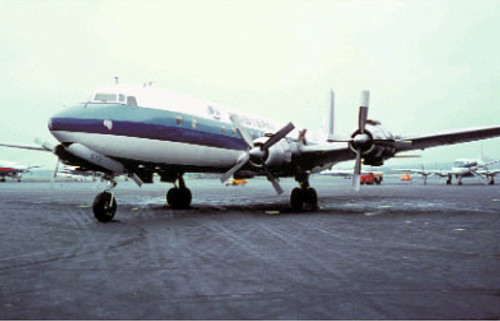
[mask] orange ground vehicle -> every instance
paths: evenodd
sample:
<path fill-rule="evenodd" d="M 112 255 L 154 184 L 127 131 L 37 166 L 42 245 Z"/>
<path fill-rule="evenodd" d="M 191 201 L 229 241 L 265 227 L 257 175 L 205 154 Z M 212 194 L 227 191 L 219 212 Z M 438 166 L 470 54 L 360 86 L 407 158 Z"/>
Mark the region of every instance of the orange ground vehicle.
<path fill-rule="evenodd" d="M 370 173 L 365 173 L 360 176 L 360 184 L 363 185 L 365 184 L 370 185 L 377 184 L 375 185 L 380 185 L 383 180 L 383 173 L 381 172 L 368 172 Z"/>
<path fill-rule="evenodd" d="M 244 185 L 248 182 L 247 181 L 246 179 L 230 179 L 226 181 L 225 185 L 228 186 L 233 186 Z"/>
<path fill-rule="evenodd" d="M 400 180 L 404 182 L 408 182 L 412 180 L 411 175 L 407 173 L 403 174 L 402 174 L 400 178 Z"/>

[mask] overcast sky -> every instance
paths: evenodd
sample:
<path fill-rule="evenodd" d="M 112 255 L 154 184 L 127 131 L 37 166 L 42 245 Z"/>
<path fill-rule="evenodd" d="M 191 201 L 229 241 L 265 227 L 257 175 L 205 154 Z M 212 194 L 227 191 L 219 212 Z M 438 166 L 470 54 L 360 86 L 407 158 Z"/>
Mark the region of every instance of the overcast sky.
<path fill-rule="evenodd" d="M 113 82 L 113 76 L 119 76 L 121 82 L 136 83 L 151 81 L 155 85 L 281 121 L 292 120 L 298 126 L 313 129 L 322 126 L 328 105 L 330 87 L 336 91 L 336 125 L 339 132 L 350 133 L 356 125 L 360 89 L 370 89 L 372 97 L 369 116 L 379 120 L 395 134 L 420 134 L 444 130 L 500 124 L 500 1 L 491 0 L 451 1 L 249 1 L 160 1 L 90 1 L 0 0 L 0 95 L 1 101 L 0 142 L 31 144 L 35 137 L 53 139 L 47 129 L 47 119 L 63 106 L 86 100 L 94 87 Z M 422 162 L 450 161 L 458 157 L 479 157 L 481 143 L 435 148 L 423 152 Z M 0 159 L 31 163 L 52 164 L 56 157 L 35 152 L 6 150 L 1 148 Z M 482 142 L 485 156 L 500 158 L 500 139 Z M 389 163 L 406 162 L 400 158 Z"/>

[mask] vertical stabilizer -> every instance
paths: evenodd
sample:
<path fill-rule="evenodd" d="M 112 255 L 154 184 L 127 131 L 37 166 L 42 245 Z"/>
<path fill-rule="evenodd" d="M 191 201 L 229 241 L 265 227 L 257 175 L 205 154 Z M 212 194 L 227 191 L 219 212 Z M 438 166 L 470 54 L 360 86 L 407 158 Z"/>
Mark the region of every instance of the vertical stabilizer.
<path fill-rule="evenodd" d="M 331 88 L 330 91 L 330 104 L 328 116 L 327 120 L 328 122 L 328 127 L 327 125 L 328 131 L 328 139 L 334 139 L 334 114 L 335 104 L 334 99 L 335 101 L 335 95 L 333 90 Z"/>

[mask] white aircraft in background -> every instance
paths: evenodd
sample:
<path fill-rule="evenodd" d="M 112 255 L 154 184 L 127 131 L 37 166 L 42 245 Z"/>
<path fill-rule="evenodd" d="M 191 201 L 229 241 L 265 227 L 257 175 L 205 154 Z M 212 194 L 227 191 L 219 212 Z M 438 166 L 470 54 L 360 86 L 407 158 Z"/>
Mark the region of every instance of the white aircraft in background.
<path fill-rule="evenodd" d="M 24 174 L 30 171 L 31 169 L 40 168 L 40 166 L 28 166 L 24 165 L 14 162 L 10 161 L 0 160 L 0 182 L 4 182 L 6 181 L 6 177 L 10 177 L 14 180 L 21 182 L 22 176 L 22 174 Z"/>
<path fill-rule="evenodd" d="M 328 137 L 322 141 L 305 140 L 305 130 L 297 136 L 287 136 L 295 127 L 289 123 L 277 130 L 270 122 L 238 113 L 233 113 L 220 106 L 153 87 L 116 84 L 100 88 L 93 93 L 89 101 L 63 110 L 50 118 L 48 128 L 59 144 L 54 146 L 46 142 L 41 142 L 41 147 L 6 144 L 2 146 L 53 152 L 65 164 L 78 166 L 82 169 L 101 172 L 110 183 L 109 188 L 97 195 L 94 201 L 93 210 L 96 219 L 103 222 L 113 220 L 117 207 L 116 199 L 111 190 L 116 184 L 115 176 L 126 174 L 139 185 L 152 182 L 154 173 L 160 176 L 161 181 L 173 183 L 174 187 L 167 192 L 166 201 L 174 209 L 189 208 L 192 198 L 191 192 L 186 186 L 183 176 L 185 172 L 202 172 L 221 173 L 221 183 L 230 178 L 250 178 L 257 175 L 265 175 L 279 195 L 283 193 L 277 177 L 294 177 L 300 186 L 291 190 L 290 201 L 293 210 L 301 210 L 304 206 L 317 209 L 317 193 L 309 184 L 309 175 L 331 167 L 342 161 L 355 160 L 353 187 L 359 191 L 361 164 L 380 166 L 388 159 L 402 152 L 483 139 L 500 136 L 500 126 L 466 129 L 416 136 L 403 137 L 394 135 L 382 126 L 380 122 L 368 119 L 369 91 L 362 92 L 358 118 L 358 127 L 347 140 L 335 140 L 333 128 L 333 91 L 328 122 Z"/>
<path fill-rule="evenodd" d="M 56 175 L 54 178 L 55 179 L 56 177 L 63 178 L 75 181 L 88 181 L 86 180 L 96 181 L 98 177 L 100 177 L 101 176 L 97 173 L 92 171 L 86 170 L 81 170 L 78 166 L 74 166 L 64 165 L 63 168 L 57 170 Z"/>
<path fill-rule="evenodd" d="M 392 171 L 396 171 L 419 174 L 422 175 L 424 179 L 424 185 L 427 181 L 427 178 L 434 175 L 447 178 L 446 185 L 452 185 L 452 177 L 456 177 L 458 185 L 463 185 L 462 179 L 465 177 L 476 177 L 487 184 L 494 185 L 494 176 L 500 173 L 500 169 L 491 170 L 487 167 L 500 162 L 500 160 L 496 160 L 488 162 L 483 162 L 482 160 L 470 159 L 456 159 L 450 171 L 434 170 L 425 170 L 422 166 L 422 169 L 395 169 Z"/>

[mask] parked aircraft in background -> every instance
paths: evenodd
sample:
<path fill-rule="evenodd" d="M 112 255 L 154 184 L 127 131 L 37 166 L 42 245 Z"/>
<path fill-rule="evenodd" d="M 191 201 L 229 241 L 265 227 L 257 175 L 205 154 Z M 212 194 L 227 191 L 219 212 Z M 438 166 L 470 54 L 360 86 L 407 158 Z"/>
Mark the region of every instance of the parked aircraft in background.
<path fill-rule="evenodd" d="M 393 170 L 396 171 L 419 174 L 423 176 L 424 184 L 426 184 L 427 178 L 434 175 L 447 178 L 446 185 L 452 185 L 452 177 L 456 177 L 458 185 L 462 185 L 462 179 L 465 177 L 475 177 L 488 184 L 493 185 L 495 175 L 500 174 L 500 169 L 491 170 L 487 167 L 500 162 L 500 160 L 491 161 L 486 163 L 480 160 L 470 159 L 456 159 L 451 171 L 433 170 L 425 170 L 422 165 L 422 169 L 397 169 Z"/>
<path fill-rule="evenodd" d="M 383 172 L 379 171 L 374 171 L 372 170 L 368 171 L 362 170 L 360 177 L 360 184 L 363 185 L 365 184 L 370 185 L 374 184 L 379 185 L 383 182 Z M 339 170 L 329 169 L 319 173 L 322 175 L 331 176 L 342 177 L 346 179 L 351 179 L 354 175 L 354 170 Z"/>
<path fill-rule="evenodd" d="M 93 171 L 83 170 L 78 166 L 74 166 L 64 165 L 62 168 L 57 171 L 56 177 L 70 179 L 70 180 L 79 181 L 86 181 L 88 180 L 95 181 L 101 176 L 100 173 L 97 173 Z"/>
<path fill-rule="evenodd" d="M 65 164 L 79 166 L 83 170 L 101 171 L 109 182 L 109 188 L 97 195 L 93 205 L 94 216 L 100 221 L 110 221 L 114 217 L 117 207 L 116 199 L 111 190 L 116 184 L 115 177 L 126 174 L 139 185 L 152 182 L 154 173 L 159 174 L 161 181 L 175 184 L 166 195 L 167 203 L 174 209 L 189 208 L 192 198 L 191 192 L 186 186 L 183 175 L 188 172 L 209 172 L 221 174 L 220 181 L 224 182 L 230 178 L 249 178 L 259 175 L 267 176 L 278 195 L 283 193 L 277 177 L 294 177 L 300 186 L 291 190 L 290 203 L 294 211 L 308 207 L 314 209 L 318 208 L 316 191 L 309 185 L 309 176 L 343 161 L 355 160 L 353 180 L 354 189 L 359 190 L 362 164 L 380 166 L 388 159 L 402 152 L 483 139 L 500 136 L 500 126 L 466 129 L 424 135 L 403 137 L 394 135 L 378 121 L 368 119 L 369 91 L 363 91 L 359 109 L 357 129 L 346 139 L 335 139 L 333 127 L 333 92 L 329 116 L 328 137 L 323 141 L 314 141 L 305 137 L 305 131 L 289 136 L 295 127 L 291 122 L 278 129 L 271 123 L 259 118 L 233 112 L 218 105 L 179 95 L 157 88 L 116 84 L 97 89 L 88 101 L 60 111 L 49 120 L 49 130 L 60 143 L 55 146 L 47 142 L 41 142 L 41 147 L 7 144 L 3 146 L 53 152 Z"/>
<path fill-rule="evenodd" d="M 35 168 L 40 168 L 40 166 L 28 166 L 24 165 L 14 162 L 10 161 L 0 160 L 0 182 L 4 182 L 6 181 L 6 177 L 9 177 L 20 182 L 22 178 L 22 174 L 24 174 Z"/>
<path fill-rule="evenodd" d="M 410 177 L 409 173 L 415 174 L 419 174 L 422 176 L 424 185 L 428 184 L 427 183 L 427 178 L 434 175 L 438 175 L 436 170 L 425 170 L 423 164 L 421 168 L 422 169 L 393 169 L 390 171 L 401 172 L 406 173 L 401 175 L 401 181 L 406 181 L 408 182 L 412 180 L 411 175 Z"/>

